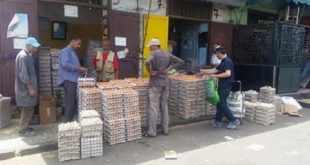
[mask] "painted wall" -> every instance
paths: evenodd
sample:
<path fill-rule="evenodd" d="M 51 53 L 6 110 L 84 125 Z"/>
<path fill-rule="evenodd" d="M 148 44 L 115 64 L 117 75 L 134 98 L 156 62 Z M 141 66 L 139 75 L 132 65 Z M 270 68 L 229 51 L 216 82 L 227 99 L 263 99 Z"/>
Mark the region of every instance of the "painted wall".
<path fill-rule="evenodd" d="M 237 24 L 246 25 L 247 23 L 248 16 L 248 12 L 247 8 L 243 7 L 238 8 L 234 8 L 230 10 L 228 6 L 219 4 L 215 4 L 213 5 L 212 20 L 213 22 L 226 23 Z"/>

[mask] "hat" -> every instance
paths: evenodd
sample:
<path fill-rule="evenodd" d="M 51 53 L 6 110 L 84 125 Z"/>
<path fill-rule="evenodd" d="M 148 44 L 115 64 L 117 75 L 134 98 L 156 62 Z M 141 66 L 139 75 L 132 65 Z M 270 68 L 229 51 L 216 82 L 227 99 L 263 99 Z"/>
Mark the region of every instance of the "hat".
<path fill-rule="evenodd" d="M 159 46 L 160 44 L 160 40 L 158 39 L 152 38 L 154 39 L 151 39 L 148 45 L 148 47 L 155 46 L 153 45 Z"/>
<path fill-rule="evenodd" d="M 226 53 L 226 51 L 224 47 L 220 46 L 221 47 L 216 48 L 216 51 L 222 53 Z"/>
<path fill-rule="evenodd" d="M 32 37 L 28 37 L 25 42 L 26 45 L 30 45 L 37 48 L 37 47 L 41 46 L 40 45 L 36 39 Z"/>

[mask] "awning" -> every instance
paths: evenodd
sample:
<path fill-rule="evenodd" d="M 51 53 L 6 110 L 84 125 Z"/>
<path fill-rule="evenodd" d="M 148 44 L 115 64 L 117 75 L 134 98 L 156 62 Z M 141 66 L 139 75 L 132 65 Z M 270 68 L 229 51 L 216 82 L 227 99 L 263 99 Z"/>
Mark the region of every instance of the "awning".
<path fill-rule="evenodd" d="M 204 1 L 216 3 L 230 6 L 238 7 L 242 7 L 246 5 L 246 1 L 248 0 L 202 0 L 200 1 Z"/>
<path fill-rule="evenodd" d="M 294 3 L 299 4 L 303 4 L 310 5 L 310 0 L 292 0 Z"/>

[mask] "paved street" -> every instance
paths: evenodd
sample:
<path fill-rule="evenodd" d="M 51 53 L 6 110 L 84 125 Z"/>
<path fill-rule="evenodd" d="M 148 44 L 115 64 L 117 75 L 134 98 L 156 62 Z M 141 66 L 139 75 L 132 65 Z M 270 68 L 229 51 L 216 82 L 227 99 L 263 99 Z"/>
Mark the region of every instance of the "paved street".
<path fill-rule="evenodd" d="M 98 164 L 113 165 L 119 165 L 148 164 L 155 165 L 160 164 L 185 165 L 189 164 L 236 165 L 309 165 L 310 159 L 309 155 L 310 149 L 310 109 L 304 109 L 301 113 L 304 117 L 298 118 L 281 115 L 277 115 L 277 124 L 270 126 L 263 126 L 246 122 L 241 126 L 239 130 L 232 131 L 224 128 L 217 129 L 210 126 L 205 122 L 182 126 L 172 128 L 169 136 L 160 136 L 156 138 L 144 138 L 141 140 L 112 146 L 104 145 L 104 157 L 82 160 L 70 161 L 63 163 L 58 162 L 57 151 L 19 157 L 1 161 L 0 165 L 24 165 L 30 163 L 33 165 L 52 165 L 56 164 L 81 165 L 87 164 L 92 165 Z M 164 150 L 175 150 L 178 155 L 178 160 L 164 160 Z"/>

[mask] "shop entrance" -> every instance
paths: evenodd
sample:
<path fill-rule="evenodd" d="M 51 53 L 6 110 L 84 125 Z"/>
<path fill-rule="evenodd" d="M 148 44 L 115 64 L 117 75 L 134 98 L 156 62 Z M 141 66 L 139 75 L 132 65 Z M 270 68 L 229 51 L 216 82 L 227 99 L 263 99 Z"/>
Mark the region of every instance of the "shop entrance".
<path fill-rule="evenodd" d="M 197 60 L 197 61 L 201 68 L 207 64 L 208 51 L 209 37 L 209 22 L 194 21 L 181 19 L 170 18 L 169 23 L 169 46 L 168 50 L 173 54 L 177 56 L 186 61 L 191 60 Z"/>

